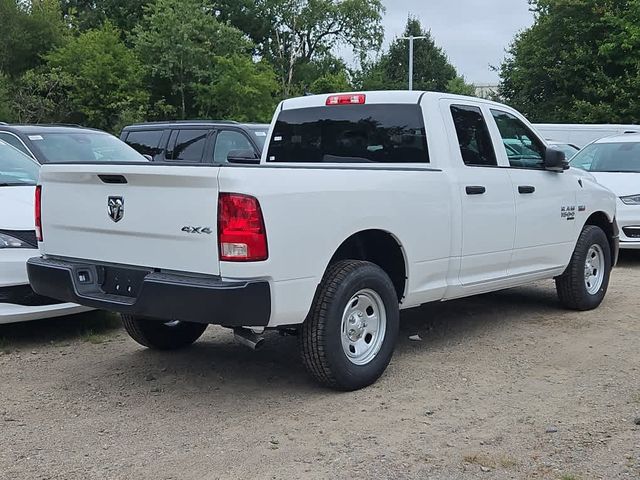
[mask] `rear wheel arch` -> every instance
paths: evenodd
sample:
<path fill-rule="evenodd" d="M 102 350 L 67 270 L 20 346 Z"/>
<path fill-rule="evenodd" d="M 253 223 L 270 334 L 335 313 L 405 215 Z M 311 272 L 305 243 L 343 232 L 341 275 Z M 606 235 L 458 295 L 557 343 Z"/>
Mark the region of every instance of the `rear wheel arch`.
<path fill-rule="evenodd" d="M 369 229 L 357 232 L 348 237 L 335 251 L 326 267 L 325 272 L 334 264 L 343 260 L 359 260 L 371 262 L 382 268 L 392 281 L 400 303 L 406 294 L 406 289 L 408 277 L 408 264 L 405 250 L 397 237 L 387 231 L 378 229 Z"/>

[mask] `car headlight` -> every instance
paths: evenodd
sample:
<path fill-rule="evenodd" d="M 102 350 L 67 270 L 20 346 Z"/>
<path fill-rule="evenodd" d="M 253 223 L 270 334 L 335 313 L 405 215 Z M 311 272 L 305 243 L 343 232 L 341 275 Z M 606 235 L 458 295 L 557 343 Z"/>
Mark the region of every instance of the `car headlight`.
<path fill-rule="evenodd" d="M 34 247 L 19 239 L 6 234 L 0 233 L 0 249 L 11 248 L 34 248 Z"/>
<path fill-rule="evenodd" d="M 640 194 L 634 194 L 636 195 L 625 196 L 620 198 L 622 202 L 628 205 L 640 205 Z"/>

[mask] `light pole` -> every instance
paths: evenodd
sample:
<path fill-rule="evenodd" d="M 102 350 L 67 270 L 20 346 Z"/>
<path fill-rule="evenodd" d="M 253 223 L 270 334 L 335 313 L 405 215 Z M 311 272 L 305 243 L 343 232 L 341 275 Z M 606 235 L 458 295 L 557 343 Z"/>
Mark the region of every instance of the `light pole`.
<path fill-rule="evenodd" d="M 409 40 L 409 91 L 413 90 L 413 62 L 414 40 L 419 39 L 426 39 L 426 36 L 411 36 L 407 37 L 400 37 L 400 39 L 405 40 Z"/>

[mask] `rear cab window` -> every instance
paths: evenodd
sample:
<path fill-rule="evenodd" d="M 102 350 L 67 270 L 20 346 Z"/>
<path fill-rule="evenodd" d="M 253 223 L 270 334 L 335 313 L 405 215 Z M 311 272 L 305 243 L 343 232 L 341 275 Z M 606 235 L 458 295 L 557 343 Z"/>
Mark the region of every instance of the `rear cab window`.
<path fill-rule="evenodd" d="M 296 109 L 283 110 L 276 121 L 267 153 L 267 162 L 348 163 L 429 163 L 429 158 L 425 127 L 421 107 L 416 104 L 358 104 L 356 105 L 322 106 Z"/>

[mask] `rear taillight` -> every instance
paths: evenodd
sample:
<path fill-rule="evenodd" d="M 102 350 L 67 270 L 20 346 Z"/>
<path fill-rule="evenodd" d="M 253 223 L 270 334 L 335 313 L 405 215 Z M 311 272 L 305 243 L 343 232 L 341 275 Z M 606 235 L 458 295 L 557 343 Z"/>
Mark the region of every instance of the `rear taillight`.
<path fill-rule="evenodd" d="M 220 253 L 220 261 L 259 261 L 268 259 L 266 231 L 260 205 L 257 199 L 251 196 L 234 193 L 220 193 L 218 207 L 218 238 Z"/>
<path fill-rule="evenodd" d="M 341 94 L 339 95 L 332 95 L 327 98 L 326 103 L 327 106 L 342 105 L 365 104 L 366 100 L 366 94 Z"/>
<path fill-rule="evenodd" d="M 35 190 L 35 200 L 34 204 L 35 208 L 35 229 L 37 240 L 42 243 L 43 239 L 42 231 L 41 210 L 41 198 L 42 186 L 38 185 Z"/>

